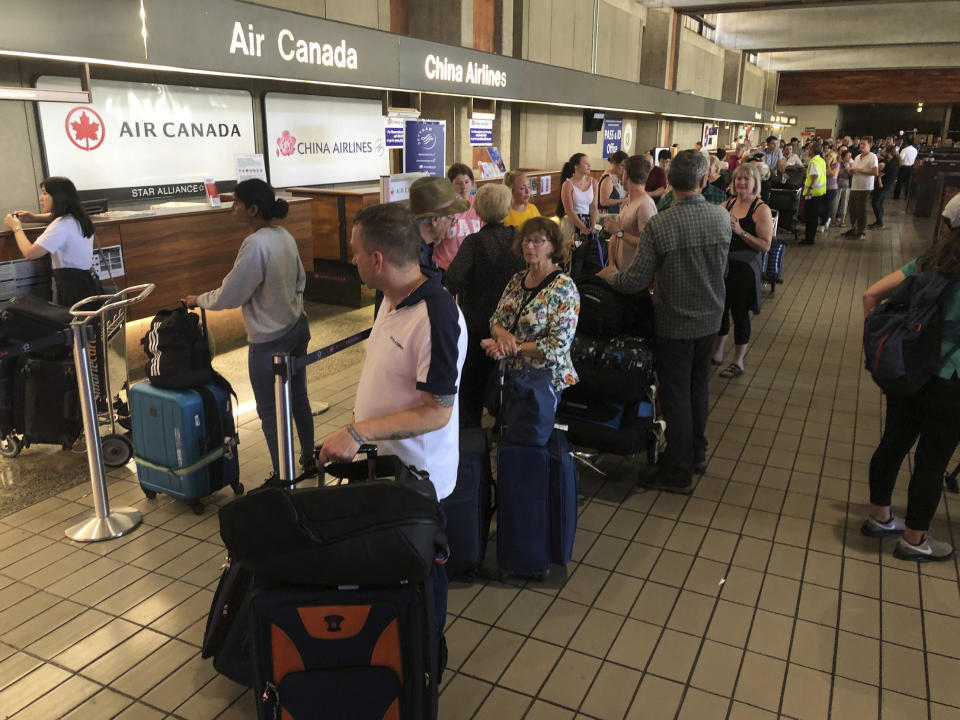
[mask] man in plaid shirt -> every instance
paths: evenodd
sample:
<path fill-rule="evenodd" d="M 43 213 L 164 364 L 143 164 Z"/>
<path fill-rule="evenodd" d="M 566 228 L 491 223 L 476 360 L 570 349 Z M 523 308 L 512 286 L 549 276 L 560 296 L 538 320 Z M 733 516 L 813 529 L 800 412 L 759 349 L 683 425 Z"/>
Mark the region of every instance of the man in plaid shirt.
<path fill-rule="evenodd" d="M 651 218 L 643 229 L 632 264 L 624 271 L 606 276 L 610 285 L 621 292 L 637 293 L 655 281 L 656 367 L 659 380 L 662 412 L 667 423 L 667 448 L 659 465 L 640 479 L 641 486 L 688 494 L 693 490 L 693 473 L 702 474 L 706 471 L 706 424 L 708 412 L 708 384 L 713 343 L 719 329 L 725 300 L 724 280 L 731 237 L 730 215 L 723 207 L 708 203 L 701 193 L 707 182 L 707 159 L 694 149 L 677 153 L 669 168 L 668 178 L 676 197 L 669 208 Z"/>

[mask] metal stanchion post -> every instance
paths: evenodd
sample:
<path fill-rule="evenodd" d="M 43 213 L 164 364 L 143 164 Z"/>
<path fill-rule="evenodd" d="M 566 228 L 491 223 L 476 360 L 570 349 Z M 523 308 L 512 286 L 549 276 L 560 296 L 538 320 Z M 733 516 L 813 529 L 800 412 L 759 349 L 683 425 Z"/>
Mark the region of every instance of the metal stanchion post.
<path fill-rule="evenodd" d="M 119 537 L 135 529 L 141 523 L 141 514 L 133 508 L 126 508 L 110 511 L 103 467 L 103 460 L 95 398 L 93 392 L 87 349 L 87 324 L 75 320 L 71 327 L 73 335 L 73 356 L 76 370 L 92 491 L 96 515 L 69 528 L 64 532 L 68 538 L 81 542 L 92 542 Z"/>
<path fill-rule="evenodd" d="M 288 353 L 274 355 L 273 360 L 275 379 L 275 405 L 278 447 L 279 480 L 292 485 L 296 476 L 294 469 L 291 390 L 290 385 L 292 374 L 292 359 Z"/>

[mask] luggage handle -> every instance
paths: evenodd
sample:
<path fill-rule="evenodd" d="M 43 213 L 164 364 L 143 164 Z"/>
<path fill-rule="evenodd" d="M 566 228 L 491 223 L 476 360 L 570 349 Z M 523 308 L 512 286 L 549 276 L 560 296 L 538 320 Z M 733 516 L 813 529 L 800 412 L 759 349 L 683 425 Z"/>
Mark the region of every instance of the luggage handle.
<path fill-rule="evenodd" d="M 363 454 L 367 456 L 368 472 L 368 480 L 372 481 L 376 479 L 376 462 L 378 455 L 378 448 L 375 444 L 367 443 L 362 443 L 358 449 L 356 454 Z M 318 485 L 325 485 L 325 466 L 319 463 L 319 457 L 322 447 L 322 443 L 317 445 L 314 450 L 314 456 L 317 461 L 318 473 Z M 343 478 L 337 478 L 337 484 L 343 484 Z"/>

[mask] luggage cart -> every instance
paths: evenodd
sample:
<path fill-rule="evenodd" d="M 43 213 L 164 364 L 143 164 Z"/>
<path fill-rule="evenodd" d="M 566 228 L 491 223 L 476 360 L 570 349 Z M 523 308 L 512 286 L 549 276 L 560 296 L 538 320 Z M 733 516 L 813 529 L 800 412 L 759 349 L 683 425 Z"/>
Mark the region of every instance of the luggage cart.
<path fill-rule="evenodd" d="M 154 285 L 138 285 L 116 293 L 86 298 L 71 306 L 70 313 L 87 325 L 87 354 L 91 377 L 91 390 L 94 395 L 104 465 L 111 467 L 122 467 L 132 458 L 133 449 L 129 434 L 129 412 L 121 394 L 127 386 L 126 348 L 125 341 L 126 307 L 142 300 L 153 290 Z M 61 345 L 70 345 L 73 340 L 69 329 L 47 338 L 18 346 L 3 356 L 8 358 L 31 353 Z M 32 443 L 16 428 L 12 429 L 0 438 L 0 455 L 10 458 L 15 457 Z M 73 445 L 63 442 L 64 450 Z"/>

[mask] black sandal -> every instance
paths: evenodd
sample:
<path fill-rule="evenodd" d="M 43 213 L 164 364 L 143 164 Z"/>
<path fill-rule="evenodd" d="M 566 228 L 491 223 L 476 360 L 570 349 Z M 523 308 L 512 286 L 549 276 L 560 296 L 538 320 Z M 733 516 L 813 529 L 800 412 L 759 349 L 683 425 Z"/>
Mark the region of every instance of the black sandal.
<path fill-rule="evenodd" d="M 743 374 L 744 370 L 735 363 L 731 363 L 730 365 L 719 373 L 719 376 L 726 379 L 730 379 L 735 378 Z"/>

